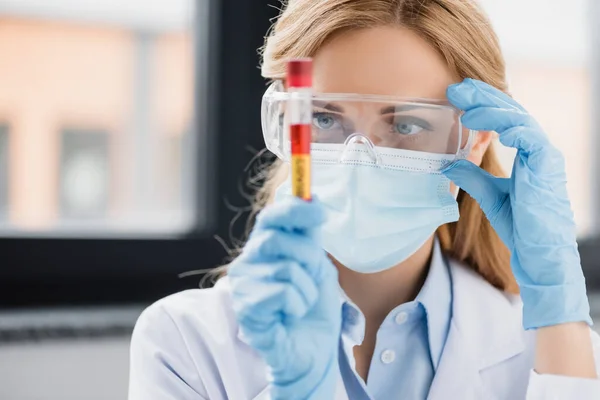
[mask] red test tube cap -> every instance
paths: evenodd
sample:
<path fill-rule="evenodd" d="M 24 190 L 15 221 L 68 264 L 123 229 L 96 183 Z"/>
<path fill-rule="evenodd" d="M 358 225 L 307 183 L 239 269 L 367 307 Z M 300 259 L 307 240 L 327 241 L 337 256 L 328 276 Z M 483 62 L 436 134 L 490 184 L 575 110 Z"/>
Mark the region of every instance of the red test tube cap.
<path fill-rule="evenodd" d="M 305 59 L 297 59 L 288 61 L 287 66 L 287 86 L 300 88 L 307 87 L 312 87 L 312 59 L 307 58 Z"/>

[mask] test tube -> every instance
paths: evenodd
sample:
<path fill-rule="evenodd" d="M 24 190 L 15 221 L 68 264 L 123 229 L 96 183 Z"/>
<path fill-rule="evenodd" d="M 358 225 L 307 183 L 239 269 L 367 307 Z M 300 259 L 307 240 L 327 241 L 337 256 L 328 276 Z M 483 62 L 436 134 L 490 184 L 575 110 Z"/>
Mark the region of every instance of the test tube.
<path fill-rule="evenodd" d="M 307 201 L 311 201 L 311 191 L 310 187 L 311 171 L 310 148 L 312 132 L 312 59 L 296 59 L 287 62 L 287 85 L 289 96 L 288 112 L 289 118 L 289 135 L 291 143 L 291 168 L 292 190 L 293 195 Z"/>

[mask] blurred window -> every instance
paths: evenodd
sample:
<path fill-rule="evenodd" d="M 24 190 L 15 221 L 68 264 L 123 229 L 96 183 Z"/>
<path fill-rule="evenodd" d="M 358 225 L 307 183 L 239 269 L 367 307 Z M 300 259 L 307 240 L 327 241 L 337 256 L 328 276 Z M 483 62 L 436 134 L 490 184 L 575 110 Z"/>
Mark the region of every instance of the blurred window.
<path fill-rule="evenodd" d="M 8 199 L 8 151 L 9 140 L 8 135 L 8 125 L 0 125 L 0 221 L 6 218 Z"/>
<path fill-rule="evenodd" d="M 163 201 L 165 207 L 183 207 L 183 199 L 189 196 L 186 193 L 186 150 L 190 150 L 188 138 L 191 133 L 187 132 L 178 135 L 174 135 L 168 138 L 165 142 L 165 161 L 163 180 L 164 178 L 165 194 Z"/>
<path fill-rule="evenodd" d="M 61 217 L 65 219 L 104 218 L 109 207 L 110 187 L 108 133 L 99 131 L 65 130 L 62 134 L 60 171 L 60 203 Z"/>
<path fill-rule="evenodd" d="M 70 233 L 87 235 L 178 234 L 198 227 L 194 195 L 198 193 L 194 177 L 195 141 L 183 153 L 181 145 L 183 132 L 196 132 L 193 125 L 195 75 L 193 27 L 195 23 L 195 0 L 54 0 L 50 2 L 19 0 L 0 3 L 0 88 L 0 114 L 12 115 L 11 140 L 15 144 L 8 176 L 0 175 L 0 184 L 8 179 L 12 194 L 8 198 L 0 185 L 0 208 L 4 207 L 11 224 L 0 222 L 0 235 L 30 234 L 59 235 Z"/>
<path fill-rule="evenodd" d="M 500 40 L 507 63 L 507 77 L 511 93 L 540 123 L 554 145 L 561 149 L 566 159 L 569 192 L 580 237 L 588 236 L 597 228 L 592 225 L 593 208 L 599 206 L 592 203 L 591 182 L 593 177 L 590 165 L 593 148 L 591 123 L 592 119 L 591 66 L 590 0 L 572 0 L 567 4 L 560 0 L 479 0 L 488 14 Z M 510 173 L 515 151 L 499 146 L 501 160 L 506 171 Z"/>

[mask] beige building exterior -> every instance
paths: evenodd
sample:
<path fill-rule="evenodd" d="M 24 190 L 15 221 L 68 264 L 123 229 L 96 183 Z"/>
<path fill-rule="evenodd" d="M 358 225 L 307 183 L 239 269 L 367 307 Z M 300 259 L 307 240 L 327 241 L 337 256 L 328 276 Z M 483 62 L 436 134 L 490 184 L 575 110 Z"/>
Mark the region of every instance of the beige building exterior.
<path fill-rule="evenodd" d="M 190 128 L 193 94 L 193 60 L 190 35 L 186 32 L 171 32 L 139 36 L 137 31 L 113 26 L 93 25 L 62 21 L 0 17 L 0 125 L 7 131 L 8 155 L 7 217 L 12 226 L 27 229 L 49 229 L 61 219 L 61 188 L 65 180 L 61 175 L 61 161 L 64 168 L 64 133 L 68 131 L 85 135 L 88 131 L 106 135 L 104 154 L 108 171 L 76 175 L 84 179 L 102 174 L 101 180 L 106 182 L 106 190 L 101 193 L 88 188 L 88 195 L 106 196 L 106 204 L 98 218 L 116 218 L 134 206 L 132 159 L 140 142 L 132 139 L 142 117 L 144 126 L 151 126 L 156 135 L 151 140 L 154 151 L 151 155 L 153 194 L 163 197 L 156 199 L 157 204 L 167 207 L 175 200 L 169 197 L 179 189 L 174 186 L 181 184 L 177 164 L 181 153 L 180 138 Z M 144 117 L 137 108 L 140 96 L 144 97 Z M 139 82 L 139 71 L 146 72 L 147 82 Z M 80 197 L 85 199 L 85 187 Z"/>

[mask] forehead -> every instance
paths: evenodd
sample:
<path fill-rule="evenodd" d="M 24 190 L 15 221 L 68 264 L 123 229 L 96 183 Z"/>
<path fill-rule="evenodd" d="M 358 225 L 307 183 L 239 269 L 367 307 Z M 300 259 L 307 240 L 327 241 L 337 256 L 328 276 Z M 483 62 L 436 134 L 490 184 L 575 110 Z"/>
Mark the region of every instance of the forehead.
<path fill-rule="evenodd" d="M 381 27 L 369 29 L 345 32 L 335 36 L 321 47 L 313 58 L 313 83 L 315 91 L 329 93 L 355 93 L 438 99 L 444 99 L 447 86 L 458 81 L 452 74 L 441 55 L 423 39 L 408 29 L 396 27 Z"/>

